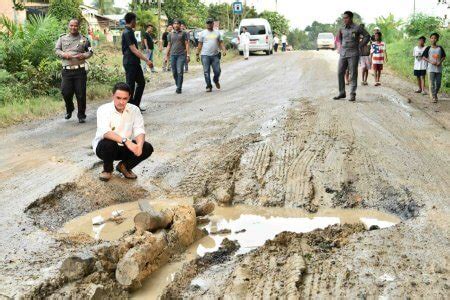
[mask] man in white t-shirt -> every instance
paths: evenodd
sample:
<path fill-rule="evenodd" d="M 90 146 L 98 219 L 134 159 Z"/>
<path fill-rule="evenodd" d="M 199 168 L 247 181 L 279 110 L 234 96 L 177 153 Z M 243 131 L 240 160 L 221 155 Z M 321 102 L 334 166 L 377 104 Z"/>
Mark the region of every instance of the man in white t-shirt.
<path fill-rule="evenodd" d="M 143 118 L 139 107 L 128 103 L 130 99 L 131 90 L 127 83 L 117 83 L 113 89 L 113 101 L 100 106 L 97 111 L 97 128 L 96 135 L 92 143 L 93 150 L 98 157 L 103 160 L 103 171 L 98 178 L 103 181 L 107 181 L 111 179 L 113 170 L 113 165 L 114 161 L 121 160 L 115 169 L 128 179 L 136 179 L 137 177 L 131 170 L 146 159 L 152 154 L 153 148 L 151 144 L 145 141 L 145 131 Z"/>
<path fill-rule="evenodd" d="M 278 50 L 279 42 L 280 42 L 277 34 L 275 34 L 274 39 L 274 51 L 277 52 Z"/>
<path fill-rule="evenodd" d="M 287 41 L 287 37 L 284 33 L 281 38 L 282 46 L 282 52 L 285 52 L 286 51 Z"/>
<path fill-rule="evenodd" d="M 420 36 L 418 40 L 418 45 L 414 47 L 413 53 L 414 59 L 415 57 L 414 64 L 414 74 L 417 78 L 418 85 L 419 89 L 414 92 L 418 93 L 421 93 L 426 96 L 425 81 L 427 66 L 427 61 L 423 60 L 422 55 L 426 48 L 425 45 L 426 39 L 424 36 Z"/>
<path fill-rule="evenodd" d="M 223 42 L 223 36 L 220 31 L 214 29 L 214 21 L 211 17 L 206 20 L 206 29 L 199 34 L 198 46 L 196 55 L 197 57 L 197 62 L 201 60 L 203 68 L 206 85 L 206 92 L 212 92 L 212 86 L 210 73 L 212 68 L 214 74 L 213 81 L 217 89 L 221 88 L 220 81 L 219 83 L 221 72 L 220 63 L 221 57 L 226 55 L 226 50 L 225 46 Z"/>
<path fill-rule="evenodd" d="M 242 32 L 239 37 L 239 41 L 241 46 L 242 46 L 244 57 L 245 60 L 248 60 L 249 56 L 250 35 L 251 34 L 247 31 L 247 27 L 242 27 Z"/>

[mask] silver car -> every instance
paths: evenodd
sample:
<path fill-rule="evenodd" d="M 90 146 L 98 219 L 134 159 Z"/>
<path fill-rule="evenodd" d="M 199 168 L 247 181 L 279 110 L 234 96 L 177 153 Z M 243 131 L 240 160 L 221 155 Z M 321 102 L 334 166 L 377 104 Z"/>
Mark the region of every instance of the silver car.
<path fill-rule="evenodd" d="M 335 42 L 335 35 L 334 37 L 333 33 L 319 33 L 319 34 L 317 38 L 317 50 L 324 49 L 330 49 L 335 50 L 336 47 Z"/>

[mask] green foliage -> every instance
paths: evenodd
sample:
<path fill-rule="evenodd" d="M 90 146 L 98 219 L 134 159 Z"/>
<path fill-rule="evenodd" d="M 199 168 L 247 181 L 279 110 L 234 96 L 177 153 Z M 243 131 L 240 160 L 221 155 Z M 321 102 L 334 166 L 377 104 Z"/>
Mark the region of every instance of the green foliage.
<path fill-rule="evenodd" d="M 158 18 L 156 14 L 156 11 L 152 9 L 147 9 L 137 8 L 139 9 L 135 12 L 137 16 L 137 21 L 138 29 L 142 31 L 146 31 L 146 25 L 149 24 L 156 26 L 158 22 Z"/>
<path fill-rule="evenodd" d="M 11 27 L 8 23 L 4 23 L 5 19 L 0 19 L 0 26 L 5 24 L 10 29 L 4 34 L 0 34 L 0 53 L 4 53 L 0 57 L 0 65 L 10 73 L 21 71 L 23 67 L 23 61 L 27 61 L 36 68 L 44 58 L 54 58 L 54 44 L 58 36 L 59 23 L 54 17 L 50 16 L 45 17 L 37 16 L 32 16 L 29 21 L 22 26 Z"/>
<path fill-rule="evenodd" d="M 165 0 L 163 7 L 164 12 L 168 18 L 170 23 L 175 19 L 180 19 L 184 21 L 188 27 L 203 27 L 208 14 L 208 7 L 199 0 Z"/>
<path fill-rule="evenodd" d="M 304 49 L 302 50 L 307 50 L 314 49 L 316 44 L 312 41 L 311 41 L 308 35 L 305 31 L 299 29 L 295 29 L 291 31 L 290 31 L 288 35 L 287 36 L 289 45 L 291 45 L 295 50 Z"/>
<path fill-rule="evenodd" d="M 383 40 L 386 42 L 390 43 L 398 40 L 403 38 L 403 33 L 401 30 L 401 26 L 405 23 L 401 20 L 395 20 L 395 16 L 391 13 L 386 17 L 381 16 L 376 19 L 376 24 L 380 29 L 383 35 Z"/>
<path fill-rule="evenodd" d="M 422 35 L 428 37 L 432 33 L 437 31 L 441 28 L 442 24 L 442 20 L 436 17 L 423 14 L 415 14 L 410 17 L 406 25 L 405 30 L 408 35 L 412 37 L 418 37 Z"/>
<path fill-rule="evenodd" d="M 122 70 L 117 66 L 108 66 L 108 58 L 106 52 L 97 52 L 95 56 L 90 60 L 89 65 L 88 80 L 97 82 L 102 83 L 108 83 L 117 82 L 122 80 Z"/>
<path fill-rule="evenodd" d="M 95 0 L 92 2 L 92 6 L 96 7 L 99 11 L 100 14 L 118 14 L 122 12 L 122 10 L 115 7 L 114 6 L 114 0 Z"/>
<path fill-rule="evenodd" d="M 83 2 L 82 0 L 50 0 L 49 13 L 59 21 L 61 25 L 61 29 L 65 31 L 67 28 L 68 23 L 72 18 L 76 18 L 82 21 L 82 16 L 81 11 L 79 7 Z"/>
<path fill-rule="evenodd" d="M 289 31 L 289 21 L 282 15 L 276 12 L 272 11 L 264 11 L 258 16 L 267 20 L 271 26 L 272 30 L 274 33 L 283 34 L 287 34 Z"/>

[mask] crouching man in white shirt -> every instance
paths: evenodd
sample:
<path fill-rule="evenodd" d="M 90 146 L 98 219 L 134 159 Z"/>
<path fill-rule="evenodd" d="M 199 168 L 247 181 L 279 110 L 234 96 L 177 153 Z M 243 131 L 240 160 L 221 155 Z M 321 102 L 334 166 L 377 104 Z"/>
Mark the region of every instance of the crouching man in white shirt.
<path fill-rule="evenodd" d="M 92 143 L 94 151 L 99 158 L 103 160 L 103 171 L 100 175 L 100 180 L 107 181 L 111 178 L 113 170 L 113 161 L 121 160 L 115 169 L 128 179 L 136 179 L 137 177 L 131 170 L 146 159 L 152 154 L 153 148 L 151 144 L 145 141 L 145 135 L 144 122 L 139 107 L 127 103 L 130 99 L 131 91 L 130 87 L 125 83 L 117 83 L 113 89 L 113 101 L 99 107 L 97 111 L 97 128 L 96 135 Z"/>

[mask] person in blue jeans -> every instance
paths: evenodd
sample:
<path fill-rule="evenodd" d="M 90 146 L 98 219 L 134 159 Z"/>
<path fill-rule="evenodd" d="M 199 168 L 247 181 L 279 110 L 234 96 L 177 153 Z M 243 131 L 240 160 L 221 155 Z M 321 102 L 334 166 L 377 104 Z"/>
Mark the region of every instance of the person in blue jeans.
<path fill-rule="evenodd" d="M 186 32 L 181 30 L 181 23 L 179 19 L 175 19 L 173 25 L 174 30 L 168 35 L 168 42 L 167 53 L 165 59 L 166 63 L 169 59 L 170 55 L 170 59 L 171 67 L 176 86 L 176 93 L 181 95 L 182 91 L 183 77 L 185 63 L 190 61 L 189 50 L 189 40 Z"/>
<path fill-rule="evenodd" d="M 196 53 L 197 57 L 197 61 L 200 61 L 200 54 L 203 67 L 206 86 L 206 92 L 212 92 L 212 86 L 210 72 L 212 66 L 214 75 L 213 80 L 217 89 L 220 89 L 220 83 L 219 81 L 221 72 L 220 63 L 221 55 L 219 50 L 222 50 L 222 55 L 225 56 L 226 54 L 226 49 L 223 42 L 223 37 L 219 30 L 214 30 L 214 20 L 210 18 L 206 21 L 207 29 L 201 32 L 199 36 L 197 52 Z"/>

